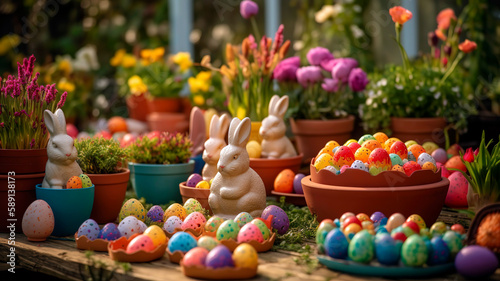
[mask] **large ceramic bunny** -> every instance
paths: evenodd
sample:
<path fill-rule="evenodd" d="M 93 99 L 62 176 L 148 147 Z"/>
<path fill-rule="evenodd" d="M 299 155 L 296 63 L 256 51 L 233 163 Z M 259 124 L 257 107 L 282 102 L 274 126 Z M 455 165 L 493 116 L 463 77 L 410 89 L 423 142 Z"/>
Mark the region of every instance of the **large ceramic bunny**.
<path fill-rule="evenodd" d="M 78 154 L 74 144 L 73 138 L 67 135 L 66 126 L 66 121 L 62 110 L 58 109 L 54 115 L 50 110 L 45 110 L 44 115 L 44 119 L 45 125 L 51 135 L 47 145 L 47 149 L 48 159 L 45 170 L 45 176 L 41 186 L 44 188 L 49 188 L 62 189 L 70 177 L 82 175 L 82 170 L 76 161 Z"/>
<path fill-rule="evenodd" d="M 208 181 L 215 177 L 218 171 L 217 164 L 219 160 L 221 151 L 226 145 L 225 137 L 230 123 L 230 118 L 228 114 L 223 114 L 220 118 L 216 115 L 213 116 L 211 120 L 209 134 L 209 138 L 204 144 L 205 148 L 202 157 L 205 162 L 202 172 L 203 180 Z"/>
<path fill-rule="evenodd" d="M 240 121 L 238 118 L 233 118 L 230 125 L 228 139 L 229 144 L 222 149 L 218 165 L 218 172 L 213 180 L 210 190 L 210 194 L 208 201 L 211 209 L 215 215 L 228 219 L 234 219 L 240 212 L 248 212 L 253 217 L 260 217 L 266 205 L 266 190 L 263 181 L 255 171 L 249 167 L 250 160 L 246 148 L 251 129 L 251 120 L 247 117 Z"/>
<path fill-rule="evenodd" d="M 271 158 L 275 159 L 280 158 L 287 158 L 297 156 L 297 153 L 291 141 L 285 136 L 286 130 L 286 126 L 283 120 L 283 118 L 288 108 L 289 102 L 288 96 L 284 96 L 280 98 L 275 94 L 271 99 L 269 105 L 269 114 L 262 122 L 259 132 L 263 139 L 261 144 L 262 146 L 262 151 L 261 158 Z"/>

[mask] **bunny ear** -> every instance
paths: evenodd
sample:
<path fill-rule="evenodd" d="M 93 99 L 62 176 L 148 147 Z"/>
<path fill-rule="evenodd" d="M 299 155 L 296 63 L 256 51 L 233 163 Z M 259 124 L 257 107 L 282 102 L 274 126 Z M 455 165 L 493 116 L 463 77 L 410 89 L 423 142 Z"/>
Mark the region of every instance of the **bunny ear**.
<path fill-rule="evenodd" d="M 45 125 L 51 136 L 55 135 L 55 129 L 57 126 L 57 121 L 58 123 L 56 116 L 49 110 L 45 110 L 44 113 L 44 121 Z"/>
<path fill-rule="evenodd" d="M 229 143 L 236 146 L 245 147 L 248 140 L 250 136 L 251 127 L 251 123 L 250 118 L 246 117 L 241 121 L 237 118 L 233 118 L 233 119 L 230 125 L 230 136 Z"/>
<path fill-rule="evenodd" d="M 285 95 L 286 96 L 281 97 L 275 106 L 274 115 L 278 116 L 282 118 L 283 118 L 287 111 L 289 104 L 289 97 Z"/>
<path fill-rule="evenodd" d="M 219 116 L 215 114 L 212 117 L 210 124 L 210 128 L 209 133 L 210 138 L 215 138 L 218 136 L 219 128 Z"/>
<path fill-rule="evenodd" d="M 275 115 L 276 111 L 276 107 L 275 106 L 279 99 L 279 96 L 277 95 L 273 95 L 269 103 L 269 115 Z"/>
<path fill-rule="evenodd" d="M 231 120 L 229 115 L 226 113 L 225 113 L 220 117 L 219 122 L 219 137 L 222 139 L 224 139 L 228 130 L 229 125 Z"/>
<path fill-rule="evenodd" d="M 204 143 L 206 139 L 206 134 L 205 123 L 203 115 L 201 109 L 195 106 L 191 109 L 190 118 L 189 135 L 191 140 L 193 144 L 192 151 L 192 155 L 195 156 L 202 152 Z"/>
<path fill-rule="evenodd" d="M 65 118 L 64 113 L 61 109 L 57 109 L 55 113 L 55 117 L 56 116 L 58 121 L 56 127 L 55 125 L 55 130 L 56 134 L 67 134 L 66 126 L 66 122 Z"/>

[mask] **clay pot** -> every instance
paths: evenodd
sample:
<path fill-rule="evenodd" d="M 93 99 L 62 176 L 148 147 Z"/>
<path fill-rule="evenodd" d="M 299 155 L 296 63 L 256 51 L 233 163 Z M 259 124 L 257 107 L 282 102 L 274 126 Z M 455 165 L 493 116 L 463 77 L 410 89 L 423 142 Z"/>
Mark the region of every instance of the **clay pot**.
<path fill-rule="evenodd" d="M 47 154 L 47 150 L 45 149 L 0 149 L 0 175 L 6 175 L 10 172 L 14 172 L 15 175 L 24 174 L 30 174 L 45 173 L 45 168 L 48 158 Z"/>
<path fill-rule="evenodd" d="M 469 245 L 476 245 L 477 232 L 480 225 L 483 220 L 488 215 L 492 213 L 500 213 L 500 202 L 490 204 L 486 204 L 479 209 L 477 211 L 473 220 L 472 221 L 467 233 L 466 244 Z M 500 259 L 500 249 L 490 249 L 495 253 L 498 259 Z"/>
<path fill-rule="evenodd" d="M 148 123 L 149 127 L 152 131 L 169 132 L 173 133 L 178 132 L 182 133 L 187 132 L 189 125 L 189 121 L 183 113 L 166 113 L 154 112 L 149 114 L 147 118 Z"/>
<path fill-rule="evenodd" d="M 92 211 L 90 218 L 94 219 L 97 223 L 104 224 L 109 222 L 113 222 L 116 220 L 121 208 L 125 197 L 130 175 L 130 170 L 124 168 L 123 172 L 111 174 L 87 174 L 91 180 L 95 187 L 94 200 Z"/>
<path fill-rule="evenodd" d="M 303 163 L 309 163 L 313 157 L 315 157 L 328 141 L 333 140 L 337 141 L 341 145 L 351 138 L 351 134 L 354 129 L 354 124 L 355 118 L 351 115 L 346 118 L 331 120 L 322 120 L 290 119 L 291 128 L 296 140 L 298 151 L 304 155 Z"/>
<path fill-rule="evenodd" d="M 208 198 L 210 194 L 210 189 L 203 189 L 199 188 L 189 187 L 186 184 L 186 182 L 183 182 L 179 184 L 180 193 L 182 197 L 183 203 L 185 203 L 188 199 L 192 198 L 197 200 L 202 206 L 205 209 L 209 211 L 210 215 L 212 215 L 213 214 L 211 210 L 210 206 L 208 202 Z"/>
<path fill-rule="evenodd" d="M 130 95 L 130 96 L 126 98 L 126 102 L 129 115 L 130 118 L 141 121 L 146 121 L 147 116 L 149 113 L 149 104 L 144 94 L 142 94 L 138 96 L 136 95 Z"/>
<path fill-rule="evenodd" d="M 413 140 L 420 144 L 427 142 L 433 142 L 441 146 L 445 144 L 444 129 L 447 123 L 445 118 L 440 117 L 434 118 L 399 118 L 393 117 L 391 120 L 392 137 L 395 137 L 405 142 L 409 140 Z"/>
<path fill-rule="evenodd" d="M 182 103 L 180 98 L 169 98 L 159 97 L 155 97 L 147 100 L 150 112 L 171 113 L 177 113 L 181 111 L 181 107 Z"/>
<path fill-rule="evenodd" d="M 421 185 L 393 187 L 373 187 L 369 186 L 363 187 L 338 186 L 321 184 L 311 181 L 311 176 L 306 176 L 301 181 L 307 204 L 311 212 L 316 215 L 319 222 L 326 218 L 331 219 L 340 218 L 343 213 L 347 212 L 372 214 L 377 211 L 384 213 L 388 217 L 394 213 L 398 212 L 407 217 L 413 214 L 418 214 L 423 218 L 427 225 L 432 225 L 438 217 L 444 204 L 449 185 L 449 180 L 443 177 L 439 182 Z"/>
<path fill-rule="evenodd" d="M 263 181 L 266 188 L 266 194 L 269 196 L 274 188 L 274 182 L 276 177 L 282 170 L 287 169 L 291 169 L 294 173 L 298 173 L 303 159 L 303 154 L 299 154 L 298 156 L 288 158 L 276 159 L 254 158 L 250 158 L 250 167 L 260 176 Z"/>

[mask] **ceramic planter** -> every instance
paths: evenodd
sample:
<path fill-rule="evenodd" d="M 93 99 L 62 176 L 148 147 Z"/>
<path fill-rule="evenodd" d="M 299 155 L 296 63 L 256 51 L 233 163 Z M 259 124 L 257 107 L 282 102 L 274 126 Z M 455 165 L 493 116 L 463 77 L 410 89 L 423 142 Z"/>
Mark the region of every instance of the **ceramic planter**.
<path fill-rule="evenodd" d="M 304 163 L 309 163 L 312 158 L 321 150 L 328 141 L 335 140 L 341 145 L 351 138 L 351 134 L 354 129 L 354 124 L 355 118 L 351 115 L 346 118 L 331 120 L 320 120 L 290 119 L 291 128 L 295 138 L 299 152 L 303 154 L 303 159 Z"/>
<path fill-rule="evenodd" d="M 103 224 L 115 221 L 122 206 L 125 196 L 130 176 L 130 170 L 124 168 L 123 172 L 111 174 L 87 174 L 91 180 L 95 187 L 94 201 L 92 211 L 90 218 L 94 219 L 98 223 Z"/>
<path fill-rule="evenodd" d="M 274 188 L 274 182 L 276 177 L 282 170 L 287 169 L 291 169 L 294 173 L 298 173 L 303 159 L 303 154 L 299 154 L 298 156 L 288 158 L 276 159 L 254 158 L 250 158 L 250 168 L 257 172 L 263 181 L 266 189 L 266 195 L 270 195 Z"/>
<path fill-rule="evenodd" d="M 126 102 L 129 115 L 130 118 L 141 121 L 146 121 L 146 118 L 149 113 L 149 105 L 147 100 L 143 93 L 139 96 L 135 95 L 130 95 L 130 96 L 126 98 Z"/>
<path fill-rule="evenodd" d="M 182 202 L 182 200 L 179 189 L 179 184 L 187 180 L 187 178 L 194 172 L 194 160 L 191 160 L 187 163 L 163 165 L 157 164 L 141 164 L 129 162 L 130 178 L 133 188 L 138 198 L 144 197 L 147 202 L 155 205 L 166 204 L 171 201 Z"/>
<path fill-rule="evenodd" d="M 173 133 L 178 132 L 182 133 L 187 132 L 189 125 L 189 121 L 183 113 L 168 113 L 154 112 L 149 114 L 147 118 L 148 125 L 151 131 L 169 132 Z"/>
<path fill-rule="evenodd" d="M 40 184 L 36 184 L 36 198 L 46 201 L 52 209 L 54 216 L 55 223 L 53 232 L 52 233 L 53 236 L 73 236 L 80 226 L 85 220 L 89 219 L 91 214 L 94 200 L 94 185 L 88 188 L 70 189 L 61 189 L 43 188 Z"/>
<path fill-rule="evenodd" d="M 395 137 L 405 142 L 409 140 L 413 140 L 420 144 L 427 142 L 433 142 L 442 147 L 445 143 L 445 139 L 443 131 L 447 123 L 445 118 L 438 117 L 436 118 L 401 118 L 391 117 L 391 123 L 392 137 Z"/>
<path fill-rule="evenodd" d="M 180 193 L 182 197 L 183 203 L 185 203 L 188 199 L 192 198 L 197 200 L 202 206 L 205 209 L 209 211 L 210 215 L 212 215 L 213 214 L 211 210 L 210 206 L 208 202 L 208 198 L 210 194 L 210 189 L 204 189 L 192 187 L 187 186 L 185 181 L 179 184 Z"/>
<path fill-rule="evenodd" d="M 469 245 L 476 245 L 477 234 L 479 227 L 481 223 L 489 214 L 494 213 L 500 213 L 500 202 L 495 202 L 497 203 L 486 204 L 479 209 L 475 210 L 475 216 L 472 221 L 467 233 L 466 244 Z M 500 249 L 489 249 L 494 252 L 498 259 L 500 259 Z M 498 233 L 495 234 L 498 235 Z"/>
<path fill-rule="evenodd" d="M 175 113 L 180 112 L 182 103 L 180 98 L 169 98 L 159 97 L 155 97 L 147 100 L 150 112 L 171 113 Z"/>

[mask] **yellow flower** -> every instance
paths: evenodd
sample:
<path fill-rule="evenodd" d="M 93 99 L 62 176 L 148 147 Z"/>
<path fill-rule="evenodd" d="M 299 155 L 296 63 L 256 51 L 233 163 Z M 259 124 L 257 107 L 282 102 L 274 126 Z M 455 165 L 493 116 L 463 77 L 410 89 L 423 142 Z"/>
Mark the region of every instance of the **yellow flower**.
<path fill-rule="evenodd" d="M 191 60 L 190 55 L 188 52 L 180 52 L 173 56 L 173 61 L 178 65 L 179 65 L 181 71 L 183 72 L 189 69 L 192 65 L 193 64 Z"/>
<path fill-rule="evenodd" d="M 121 64 L 124 57 L 126 53 L 127 52 L 123 49 L 118 49 L 115 54 L 110 60 L 110 64 L 115 67 Z"/>
<path fill-rule="evenodd" d="M 133 55 L 129 54 L 125 54 L 123 58 L 121 64 L 123 67 L 128 68 L 132 67 L 136 65 L 136 59 Z"/>
<path fill-rule="evenodd" d="M 211 71 L 203 71 L 199 72 L 196 76 L 196 79 L 199 79 L 203 81 L 208 81 L 211 77 L 212 74 Z"/>
<path fill-rule="evenodd" d="M 237 110 L 236 115 L 238 118 L 242 120 L 243 119 L 246 117 L 246 110 L 243 106 L 239 105 Z"/>
<path fill-rule="evenodd" d="M 135 76 L 130 77 L 128 81 L 128 85 L 132 94 L 137 95 L 143 94 L 143 93 L 147 92 L 147 85 L 145 85 L 141 78 L 137 75 L 133 75 Z"/>
<path fill-rule="evenodd" d="M 158 47 L 160 48 L 150 49 L 145 49 L 141 50 L 140 55 L 141 56 L 143 65 L 148 65 L 154 62 L 161 61 L 165 53 L 165 49 L 162 47 Z"/>
<path fill-rule="evenodd" d="M 75 89 L 75 84 L 69 81 L 68 81 L 64 78 L 62 78 L 57 85 L 57 88 L 61 91 L 73 92 Z"/>
<path fill-rule="evenodd" d="M 205 101 L 205 98 L 201 95 L 195 95 L 193 98 L 193 100 L 194 104 L 199 106 L 204 105 Z"/>
<path fill-rule="evenodd" d="M 197 78 L 191 77 L 188 78 L 188 82 L 190 89 L 191 93 L 197 93 L 201 91 L 202 92 L 206 92 L 209 90 L 210 84 L 206 81 Z"/>
<path fill-rule="evenodd" d="M 58 66 L 59 69 L 63 71 L 66 75 L 72 72 L 72 67 L 71 63 L 68 59 L 64 59 L 62 60 L 61 60 Z"/>
<path fill-rule="evenodd" d="M 0 56 L 4 55 L 10 50 L 16 47 L 20 44 L 21 41 L 19 36 L 15 34 L 9 34 L 11 35 L 6 35 L 0 38 Z"/>

